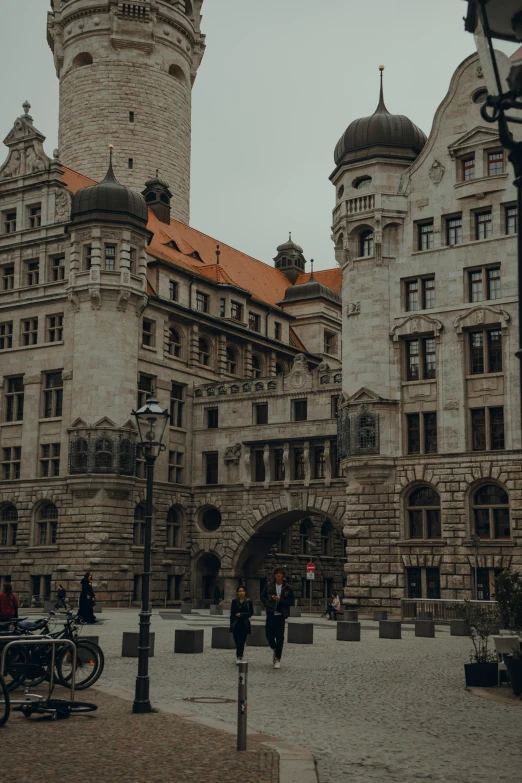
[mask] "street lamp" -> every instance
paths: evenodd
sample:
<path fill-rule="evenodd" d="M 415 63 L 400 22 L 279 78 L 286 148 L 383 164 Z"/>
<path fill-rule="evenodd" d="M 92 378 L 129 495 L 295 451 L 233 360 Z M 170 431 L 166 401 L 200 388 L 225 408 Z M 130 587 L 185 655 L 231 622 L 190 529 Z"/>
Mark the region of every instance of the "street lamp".
<path fill-rule="evenodd" d="M 148 671 L 150 644 L 150 620 L 151 616 L 150 603 L 152 525 L 153 491 L 153 481 L 155 461 L 161 452 L 166 448 L 162 441 L 169 416 L 169 411 L 161 408 L 157 400 L 149 397 L 143 407 L 136 411 L 132 410 L 132 414 L 136 419 L 139 436 L 138 444 L 141 449 L 145 461 L 146 481 L 146 494 L 144 560 L 142 583 L 142 601 L 139 624 L 138 663 L 138 673 L 136 681 L 135 696 L 133 704 L 133 713 L 150 713 L 152 709 L 149 696 L 149 678 Z"/>

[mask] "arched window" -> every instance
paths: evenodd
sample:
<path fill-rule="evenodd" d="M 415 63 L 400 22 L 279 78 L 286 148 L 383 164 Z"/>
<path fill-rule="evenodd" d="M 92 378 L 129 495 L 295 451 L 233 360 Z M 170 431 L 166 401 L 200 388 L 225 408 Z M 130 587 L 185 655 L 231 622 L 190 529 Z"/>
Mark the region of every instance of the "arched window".
<path fill-rule="evenodd" d="M 72 65 L 73 69 L 86 66 L 93 64 L 93 58 L 91 54 L 87 52 L 83 52 L 75 56 L 73 60 Z"/>
<path fill-rule="evenodd" d="M 285 374 L 286 370 L 285 365 L 281 362 L 276 362 L 276 375 Z"/>
<path fill-rule="evenodd" d="M 185 0 L 185 12 L 188 17 L 191 18 L 193 17 L 193 10 L 191 0 Z"/>
<path fill-rule="evenodd" d="M 330 557 L 333 556 L 333 546 L 334 532 L 333 527 L 330 521 L 326 520 L 323 524 L 321 528 L 321 555 Z"/>
<path fill-rule="evenodd" d="M 87 439 L 78 436 L 71 444 L 71 458 L 70 473 L 84 473 L 88 472 L 88 464 L 89 460 L 88 458 L 89 448 Z"/>
<path fill-rule="evenodd" d="M 407 498 L 408 532 L 408 538 L 431 539 L 441 537 L 440 507 L 440 498 L 437 492 L 431 487 L 426 485 L 413 489 L 409 494 Z"/>
<path fill-rule="evenodd" d="M 370 257 L 374 255 L 374 233 L 372 230 L 362 231 L 359 237 L 360 246 L 359 253 L 361 257 Z"/>
<path fill-rule="evenodd" d="M 369 175 L 365 177 L 360 177 L 355 179 L 352 184 L 355 189 L 361 190 L 369 187 L 372 183 L 372 179 Z"/>
<path fill-rule="evenodd" d="M 133 535 L 133 544 L 136 546 L 144 546 L 145 542 L 145 504 L 138 504 L 135 508 L 134 516 Z"/>
<path fill-rule="evenodd" d="M 201 365 L 205 366 L 209 366 L 210 362 L 210 346 L 208 341 L 206 338 L 200 337 L 198 341 L 198 361 Z"/>
<path fill-rule="evenodd" d="M 363 405 L 361 411 L 357 416 L 356 422 L 357 448 L 358 452 L 371 452 L 375 450 L 377 446 L 377 416 L 367 410 Z"/>
<path fill-rule="evenodd" d="M 102 472 L 111 472 L 113 465 L 113 446 L 112 441 L 106 438 L 100 438 L 95 442 L 94 459 L 94 465 L 95 471 Z"/>
<path fill-rule="evenodd" d="M 146 196 L 145 198 L 147 203 L 150 203 L 155 201 L 156 199 L 156 194 L 153 192 L 149 192 Z"/>
<path fill-rule="evenodd" d="M 170 507 L 167 517 L 167 547 L 176 548 L 182 547 L 182 535 L 183 531 L 182 516 L 180 510 L 175 507 Z"/>
<path fill-rule="evenodd" d="M 56 544 L 57 536 L 58 511 L 56 506 L 52 503 L 47 503 L 38 508 L 36 523 L 36 538 L 35 542 L 37 546 L 48 546 Z"/>
<path fill-rule="evenodd" d="M 168 351 L 170 355 L 178 358 L 181 357 L 182 349 L 182 340 L 180 332 L 174 327 L 169 327 L 168 347 Z"/>
<path fill-rule="evenodd" d="M 135 468 L 135 442 L 130 438 L 124 438 L 120 441 L 119 454 L 119 469 L 121 474 L 126 475 L 133 475 Z"/>
<path fill-rule="evenodd" d="M 0 547 L 4 547 L 15 546 L 17 541 L 17 528 L 18 514 L 16 506 L 12 505 L 7 505 L 2 508 L 0 515 Z"/>
<path fill-rule="evenodd" d="M 237 354 L 236 349 L 230 346 L 226 346 L 226 364 L 227 372 L 231 374 L 237 374 L 238 365 Z"/>
<path fill-rule="evenodd" d="M 258 378 L 262 377 L 263 373 L 262 364 L 262 360 L 260 356 L 256 354 L 252 354 L 252 378 Z"/>
<path fill-rule="evenodd" d="M 507 492 L 499 486 L 494 484 L 489 484 L 480 487 L 472 496 L 472 508 L 474 533 L 482 539 L 503 539 L 510 538 L 510 523 L 509 500 Z"/>
<path fill-rule="evenodd" d="M 182 69 L 179 65 L 173 64 L 169 67 L 169 74 L 181 82 L 185 82 L 185 77 L 184 73 Z"/>
<path fill-rule="evenodd" d="M 311 520 L 307 519 L 302 521 L 300 525 L 299 531 L 300 547 L 300 554 L 307 555 L 311 555 L 310 541 L 311 531 L 312 525 Z"/>

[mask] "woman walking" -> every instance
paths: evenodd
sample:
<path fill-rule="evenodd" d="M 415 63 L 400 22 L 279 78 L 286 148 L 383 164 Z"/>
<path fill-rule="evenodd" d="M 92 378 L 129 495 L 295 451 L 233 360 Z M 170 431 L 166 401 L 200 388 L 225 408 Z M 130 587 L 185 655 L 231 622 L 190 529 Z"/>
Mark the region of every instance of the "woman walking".
<path fill-rule="evenodd" d="M 251 601 L 246 598 L 246 592 L 243 586 L 237 587 L 237 598 L 233 599 L 231 606 L 230 617 L 230 629 L 233 635 L 236 647 L 236 663 L 238 664 L 243 660 L 245 643 L 247 637 L 251 632 L 251 626 L 250 619 L 253 614 L 253 606 Z"/>
<path fill-rule="evenodd" d="M 94 615 L 95 595 L 92 585 L 92 572 L 86 572 L 81 581 L 81 592 L 79 602 L 79 615 L 85 623 L 92 624 L 98 622 Z"/>

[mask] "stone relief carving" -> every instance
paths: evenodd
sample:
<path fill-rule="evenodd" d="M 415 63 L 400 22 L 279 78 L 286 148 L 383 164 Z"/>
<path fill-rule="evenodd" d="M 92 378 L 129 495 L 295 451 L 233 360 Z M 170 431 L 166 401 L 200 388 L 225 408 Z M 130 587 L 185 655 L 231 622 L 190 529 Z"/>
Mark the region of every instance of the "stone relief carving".
<path fill-rule="evenodd" d="M 399 320 L 390 332 L 390 337 L 394 342 L 398 342 L 400 336 L 405 335 L 418 333 L 420 330 L 429 332 L 433 331 L 438 338 L 443 328 L 442 322 L 438 319 L 422 315 L 417 316 L 408 316 Z"/>
<path fill-rule="evenodd" d="M 91 309 L 96 310 L 101 309 L 101 295 L 100 291 L 98 287 L 89 287 L 89 295 L 91 302 Z"/>
<path fill-rule="evenodd" d="M 509 313 L 500 307 L 493 307 L 486 305 L 479 305 L 469 309 L 464 313 L 456 317 L 452 323 L 458 335 L 462 333 L 463 328 L 471 326 L 480 325 L 486 323 L 496 323 L 500 322 L 503 329 L 507 329 L 507 327 L 510 317 Z"/>
<path fill-rule="evenodd" d="M 136 305 L 136 317 L 140 317 L 144 311 L 147 306 L 148 302 L 148 297 L 146 296 L 142 296 L 137 300 Z"/>
<path fill-rule="evenodd" d="M 436 186 L 440 183 L 444 175 L 445 168 L 441 162 L 435 159 L 429 170 L 429 176 Z"/>
<path fill-rule="evenodd" d="M 459 402 L 455 400 L 449 400 L 444 404 L 443 409 L 446 410 L 459 410 Z"/>
<path fill-rule="evenodd" d="M 117 302 L 117 310 L 125 312 L 127 308 L 128 302 L 130 298 L 130 291 L 126 290 L 120 290 Z"/>
<path fill-rule="evenodd" d="M 21 153 L 15 150 L 9 157 L 3 169 L 0 174 L 0 177 L 5 179 L 15 177 L 20 174 L 21 166 Z"/>
<path fill-rule="evenodd" d="M 58 191 L 56 195 L 55 202 L 55 218 L 57 222 L 63 221 L 68 219 L 70 215 L 70 204 L 69 197 L 66 191 Z"/>
<path fill-rule="evenodd" d="M 68 299 L 75 313 L 79 312 L 80 308 L 80 301 L 78 295 L 73 291 L 69 291 L 68 294 Z"/>
<path fill-rule="evenodd" d="M 225 452 L 224 459 L 225 463 L 233 463 L 238 464 L 241 456 L 242 451 L 242 447 L 241 443 L 236 443 L 236 444 L 227 448 Z"/>
<path fill-rule="evenodd" d="M 30 104 L 26 102 L 23 106 L 24 114 L 16 119 L 13 128 L 4 141 L 9 150 L 8 158 L 0 168 L 0 179 L 6 179 L 46 170 L 50 162 L 43 149 L 43 142 L 45 138 L 33 125 L 32 118 L 29 114 Z"/>
<path fill-rule="evenodd" d="M 29 173 L 34 173 L 44 171 L 47 167 L 47 163 L 42 157 L 38 155 L 34 147 L 31 146 L 26 149 L 26 167 Z"/>
<path fill-rule="evenodd" d="M 101 234 L 102 239 L 115 240 L 119 240 L 121 236 L 121 234 L 120 233 L 116 231 L 104 230 Z"/>
<path fill-rule="evenodd" d="M 360 302 L 358 301 L 353 301 L 348 304 L 346 308 L 346 316 L 349 317 L 360 314 Z"/>

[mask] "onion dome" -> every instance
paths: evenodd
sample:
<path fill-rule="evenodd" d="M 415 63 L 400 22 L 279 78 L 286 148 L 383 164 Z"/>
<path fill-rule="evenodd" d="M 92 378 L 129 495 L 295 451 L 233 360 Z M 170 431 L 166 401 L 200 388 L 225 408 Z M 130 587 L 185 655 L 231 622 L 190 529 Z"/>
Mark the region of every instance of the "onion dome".
<path fill-rule="evenodd" d="M 403 115 L 395 115 L 390 113 L 385 106 L 383 96 L 383 74 L 384 66 L 380 66 L 380 94 L 378 106 L 373 115 L 355 120 L 350 124 L 337 144 L 334 153 L 334 159 L 337 166 L 346 163 L 369 159 L 374 157 L 398 159 L 410 162 L 414 161 L 426 143 L 426 135 L 410 119 Z"/>
<path fill-rule="evenodd" d="M 293 302 L 320 298 L 328 300 L 339 305 L 341 304 L 341 294 L 325 285 L 315 280 L 313 269 L 313 258 L 310 262 L 312 267 L 310 277 L 306 283 L 291 286 L 286 289 L 283 303 Z"/>
<path fill-rule="evenodd" d="M 115 177 L 112 165 L 112 150 L 111 148 L 109 167 L 105 178 L 100 184 L 81 189 L 73 196 L 71 212 L 71 218 L 75 223 L 96 221 L 131 224 L 137 227 L 145 228 L 148 220 L 148 209 L 143 196 L 121 184 Z"/>
<path fill-rule="evenodd" d="M 292 240 L 291 232 L 290 232 L 288 241 L 277 247 L 277 253 L 282 252 L 295 251 L 299 254 L 303 255 L 303 249 Z"/>

